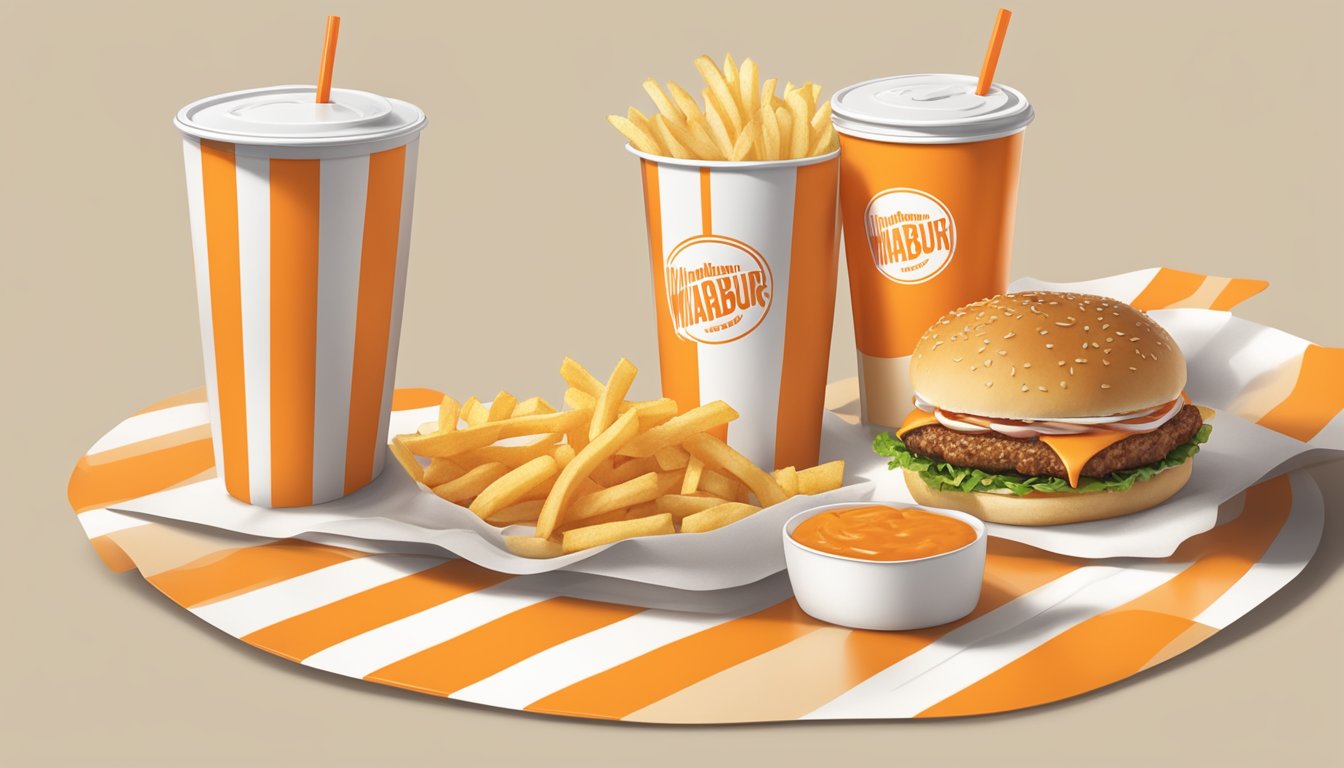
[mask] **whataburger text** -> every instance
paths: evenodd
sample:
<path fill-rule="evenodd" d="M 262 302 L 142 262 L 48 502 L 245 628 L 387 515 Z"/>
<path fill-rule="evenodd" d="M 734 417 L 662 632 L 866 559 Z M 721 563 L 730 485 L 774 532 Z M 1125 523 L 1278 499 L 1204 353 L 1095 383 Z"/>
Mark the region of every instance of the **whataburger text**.
<path fill-rule="evenodd" d="M 717 330 L 735 325 L 741 319 L 732 317 L 752 308 L 766 308 L 770 299 L 765 271 L 761 269 L 745 271 L 738 265 L 722 266 L 707 265 L 692 270 L 671 266 L 665 270 L 671 314 L 678 331 L 731 319 Z"/>

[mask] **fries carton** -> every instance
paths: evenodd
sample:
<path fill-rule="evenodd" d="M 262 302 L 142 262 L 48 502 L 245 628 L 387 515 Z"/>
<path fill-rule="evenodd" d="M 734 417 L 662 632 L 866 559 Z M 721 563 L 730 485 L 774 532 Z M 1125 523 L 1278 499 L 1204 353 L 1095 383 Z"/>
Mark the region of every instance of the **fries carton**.
<path fill-rule="evenodd" d="M 835 296 L 839 237 L 837 210 L 837 152 L 793 160 L 746 162 L 681 160 L 629 150 L 640 157 L 648 227 L 663 392 L 683 410 L 719 399 L 731 403 L 741 416 L 726 429 L 728 443 L 761 467 L 811 466 L 817 463 Z"/>
<path fill-rule="evenodd" d="M 333 89 L 330 103 L 316 104 L 312 86 L 282 86 L 219 95 L 190 104 L 179 112 L 174 124 L 182 131 L 207 388 L 216 461 L 230 496 L 263 507 L 305 506 L 338 498 L 367 484 L 382 471 L 402 308 L 419 133 L 425 123 L 424 113 L 411 104 L 357 91 Z"/>

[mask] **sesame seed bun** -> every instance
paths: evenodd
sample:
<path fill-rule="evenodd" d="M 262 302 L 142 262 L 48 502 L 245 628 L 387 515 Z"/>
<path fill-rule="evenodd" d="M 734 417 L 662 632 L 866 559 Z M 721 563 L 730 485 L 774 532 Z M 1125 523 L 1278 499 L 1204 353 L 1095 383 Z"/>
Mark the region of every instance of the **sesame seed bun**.
<path fill-rule="evenodd" d="M 1143 313 L 1122 302 L 1101 296 L 1060 292 L 1036 291 L 995 296 L 964 306 L 943 316 L 921 337 L 912 354 L 910 370 L 912 386 L 919 397 L 947 411 L 1007 419 L 1036 419 L 1106 416 L 1158 406 L 1179 397 L 1186 383 L 1186 360 L 1170 335 Z"/>
<path fill-rule="evenodd" d="M 1174 495 L 1186 485 L 1192 473 L 1192 460 L 1163 471 L 1147 480 L 1137 482 L 1127 491 L 1109 491 L 1048 493 L 1034 492 L 1024 496 L 1018 496 L 1009 492 L 971 492 L 934 490 L 915 471 L 903 470 L 906 483 L 915 501 L 921 505 L 959 510 L 989 522 L 1013 525 L 1043 526 L 1092 521 L 1122 516 L 1154 507 Z"/>

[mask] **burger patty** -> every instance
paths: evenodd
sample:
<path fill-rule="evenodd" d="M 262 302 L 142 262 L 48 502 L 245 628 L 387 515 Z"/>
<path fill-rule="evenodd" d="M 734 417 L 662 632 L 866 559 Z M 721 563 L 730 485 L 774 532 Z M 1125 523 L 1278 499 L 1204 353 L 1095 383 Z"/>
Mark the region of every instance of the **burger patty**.
<path fill-rule="evenodd" d="M 902 440 L 911 452 L 957 466 L 976 468 L 993 473 L 1014 473 L 1026 476 L 1047 476 L 1067 478 L 1065 466 L 1053 449 L 1036 438 L 1013 438 L 993 433 L 967 433 L 955 431 L 940 425 L 930 425 L 911 431 Z M 1081 471 L 1082 476 L 1101 477 L 1111 473 L 1133 469 L 1160 461 L 1175 448 L 1190 441 L 1203 424 L 1198 407 L 1187 404 L 1170 420 L 1152 432 L 1137 434 L 1109 446 L 1092 457 Z"/>

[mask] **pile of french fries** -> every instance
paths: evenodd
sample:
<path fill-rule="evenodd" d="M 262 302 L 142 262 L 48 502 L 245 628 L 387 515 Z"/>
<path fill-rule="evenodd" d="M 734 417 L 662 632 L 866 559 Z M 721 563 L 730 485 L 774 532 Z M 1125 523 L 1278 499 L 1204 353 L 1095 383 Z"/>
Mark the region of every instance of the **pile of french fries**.
<path fill-rule="evenodd" d="M 507 392 L 500 392 L 488 406 L 473 397 L 461 403 L 445 395 L 436 421 L 422 425 L 416 434 L 399 435 L 390 443 L 393 454 L 411 477 L 444 499 L 464 506 L 495 526 L 535 526 L 535 535 L 504 536 L 510 550 L 523 557 L 553 557 L 634 537 L 713 531 L 795 495 L 820 493 L 842 486 L 845 463 L 838 461 L 800 470 L 790 467 L 767 473 L 711 433 L 739 417 L 735 410 L 719 400 L 680 413 L 673 399 L 634 401 L 625 399 L 638 371 L 623 357 L 604 384 L 571 358 L 564 359 L 560 372 L 569 387 L 563 398 L 568 410 L 558 410 L 537 396 L 520 401 Z"/>
<path fill-rule="evenodd" d="M 797 87 L 787 82 L 782 97 L 777 95 L 777 79 L 761 81 L 756 63 L 748 57 L 739 68 L 729 53 L 721 68 L 706 55 L 695 59 L 695 66 L 707 85 L 702 92 L 701 106 L 677 82 L 667 82 L 667 93 L 651 77 L 642 84 L 658 111 L 651 119 L 632 106 L 625 117 L 610 115 L 607 120 L 638 150 L 650 154 L 683 159 L 753 161 L 792 159 L 826 154 L 838 148 L 838 140 L 831 122 L 830 102 L 820 102 L 821 87 L 809 82 Z"/>

